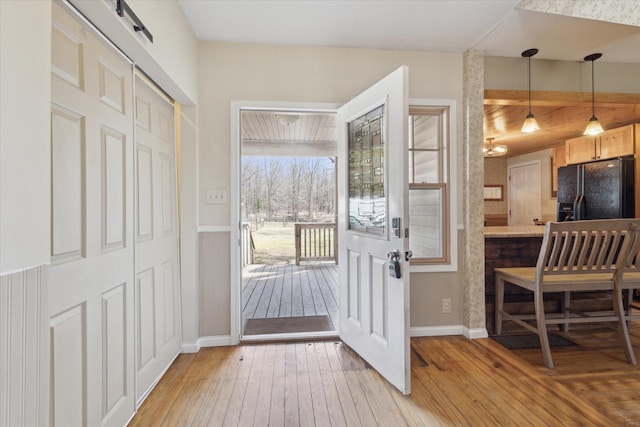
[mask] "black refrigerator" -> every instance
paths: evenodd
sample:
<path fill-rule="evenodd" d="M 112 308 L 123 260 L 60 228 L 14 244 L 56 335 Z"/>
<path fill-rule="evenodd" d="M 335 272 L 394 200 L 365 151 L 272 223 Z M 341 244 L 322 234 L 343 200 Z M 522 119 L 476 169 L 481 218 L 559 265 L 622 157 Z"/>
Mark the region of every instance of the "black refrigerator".
<path fill-rule="evenodd" d="M 596 219 L 623 218 L 631 218 L 635 217 L 634 206 L 634 167 L 635 159 L 631 157 L 622 157 L 612 159 L 573 165 L 558 168 L 558 181 L 557 202 L 558 206 L 557 221 Z"/>

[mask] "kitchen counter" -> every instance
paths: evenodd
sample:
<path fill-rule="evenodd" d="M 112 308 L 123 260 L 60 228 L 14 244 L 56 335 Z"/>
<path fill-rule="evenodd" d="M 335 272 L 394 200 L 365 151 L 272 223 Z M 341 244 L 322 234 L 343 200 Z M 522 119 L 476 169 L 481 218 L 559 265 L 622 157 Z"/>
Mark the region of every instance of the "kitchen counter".
<path fill-rule="evenodd" d="M 528 237 L 543 237 L 545 228 L 543 225 L 514 225 L 512 226 L 490 226 L 484 227 L 484 238 L 505 238 Z"/>

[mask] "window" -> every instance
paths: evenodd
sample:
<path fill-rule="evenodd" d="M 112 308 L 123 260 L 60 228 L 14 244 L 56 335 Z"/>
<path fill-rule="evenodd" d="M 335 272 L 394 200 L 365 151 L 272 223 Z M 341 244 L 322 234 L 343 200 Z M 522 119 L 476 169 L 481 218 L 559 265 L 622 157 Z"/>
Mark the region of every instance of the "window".
<path fill-rule="evenodd" d="M 409 191 L 410 245 L 413 253 L 412 264 L 447 264 L 451 262 L 449 239 L 449 174 L 447 150 L 449 143 L 449 107 L 435 107 L 413 106 L 409 110 Z"/>

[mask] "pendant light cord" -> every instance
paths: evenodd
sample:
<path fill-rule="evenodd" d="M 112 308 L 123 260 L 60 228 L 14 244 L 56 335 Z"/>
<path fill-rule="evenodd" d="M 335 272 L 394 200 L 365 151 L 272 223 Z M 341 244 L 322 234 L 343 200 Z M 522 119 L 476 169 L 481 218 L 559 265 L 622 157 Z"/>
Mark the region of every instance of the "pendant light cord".
<path fill-rule="evenodd" d="M 528 59 L 528 109 L 528 113 L 531 114 L 531 56 L 529 56 Z"/>
<path fill-rule="evenodd" d="M 594 60 L 591 61 L 592 65 L 592 116 L 595 116 L 595 106 L 594 95 L 595 91 L 594 82 Z"/>

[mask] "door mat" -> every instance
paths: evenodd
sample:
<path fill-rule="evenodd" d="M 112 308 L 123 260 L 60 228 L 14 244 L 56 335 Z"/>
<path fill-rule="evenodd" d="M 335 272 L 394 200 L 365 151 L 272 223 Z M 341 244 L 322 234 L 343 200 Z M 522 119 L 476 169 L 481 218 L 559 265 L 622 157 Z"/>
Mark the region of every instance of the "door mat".
<path fill-rule="evenodd" d="M 538 334 L 526 334 L 524 335 L 509 335 L 491 336 L 491 338 L 506 348 L 511 350 L 524 349 L 541 348 Z M 550 347 L 557 347 L 577 345 L 577 344 L 557 334 L 548 334 Z"/>
<path fill-rule="evenodd" d="M 327 315 L 320 316 L 286 317 L 276 318 L 248 319 L 245 328 L 244 335 L 260 335 L 267 334 L 292 333 L 329 331 L 333 330 Z"/>

